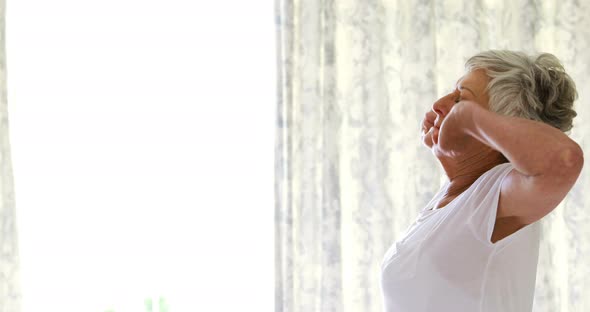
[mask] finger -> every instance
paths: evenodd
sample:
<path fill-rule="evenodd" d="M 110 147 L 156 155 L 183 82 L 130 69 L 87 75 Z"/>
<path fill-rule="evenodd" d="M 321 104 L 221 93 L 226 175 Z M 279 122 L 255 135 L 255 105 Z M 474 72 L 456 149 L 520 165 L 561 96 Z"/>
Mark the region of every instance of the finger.
<path fill-rule="evenodd" d="M 433 111 L 429 111 L 431 112 L 426 113 L 424 119 L 429 122 L 432 123 L 434 122 L 437 116 L 437 114 Z"/>
<path fill-rule="evenodd" d="M 427 120 L 424 120 L 422 124 L 422 128 L 426 130 L 427 132 L 428 130 L 428 129 L 434 126 L 434 123 Z"/>
<path fill-rule="evenodd" d="M 423 128 L 422 131 L 422 136 L 428 135 L 428 134 L 432 132 L 437 128 L 433 127 L 428 127 L 430 128 Z"/>
<path fill-rule="evenodd" d="M 429 111 L 425 113 L 425 119 L 429 119 L 436 118 L 437 113 L 432 110 L 429 110 Z"/>

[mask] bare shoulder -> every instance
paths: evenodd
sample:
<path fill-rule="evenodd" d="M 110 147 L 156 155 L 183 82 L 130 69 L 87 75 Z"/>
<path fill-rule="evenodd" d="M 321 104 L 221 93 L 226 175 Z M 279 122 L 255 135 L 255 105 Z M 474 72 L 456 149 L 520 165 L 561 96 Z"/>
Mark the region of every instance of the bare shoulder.
<path fill-rule="evenodd" d="M 500 194 L 496 219 L 503 218 L 509 218 L 518 220 L 518 223 L 526 225 L 537 221 L 555 209 L 562 201 L 571 189 L 580 175 L 583 164 L 583 158 L 570 166 L 564 165 L 556 166 L 553 170 L 544 174 L 533 176 L 528 176 L 513 168 L 504 178 L 501 185 Z"/>

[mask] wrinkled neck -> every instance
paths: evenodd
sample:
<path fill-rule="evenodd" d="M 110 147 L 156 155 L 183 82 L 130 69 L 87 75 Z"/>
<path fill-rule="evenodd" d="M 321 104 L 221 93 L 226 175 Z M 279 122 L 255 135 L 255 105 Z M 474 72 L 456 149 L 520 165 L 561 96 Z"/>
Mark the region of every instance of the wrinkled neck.
<path fill-rule="evenodd" d="M 443 187 L 435 198 L 433 198 L 434 202 L 427 210 L 431 210 L 443 208 L 470 187 L 482 174 L 499 165 L 509 161 L 499 152 L 486 146 L 482 146 L 482 149 L 473 152 L 469 155 L 458 158 L 438 158 L 448 179 Z"/>

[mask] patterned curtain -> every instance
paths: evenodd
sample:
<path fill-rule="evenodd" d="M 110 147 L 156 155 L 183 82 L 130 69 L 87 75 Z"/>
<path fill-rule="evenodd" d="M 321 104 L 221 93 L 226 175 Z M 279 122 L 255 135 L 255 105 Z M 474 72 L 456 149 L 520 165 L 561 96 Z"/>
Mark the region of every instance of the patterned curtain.
<path fill-rule="evenodd" d="M 9 140 L 9 128 L 7 104 L 7 95 L 5 33 L 5 20 L 6 4 L 5 0 L 0 0 L 0 312 L 16 312 L 20 311 L 20 291 L 18 274 L 19 268 L 19 264 L 17 238 L 14 189 L 10 143 Z"/>
<path fill-rule="evenodd" d="M 276 211 L 276 311 L 366 312 L 382 310 L 379 280 L 380 263 L 385 252 L 438 190 L 445 178 L 442 168 L 432 153 L 420 143 L 420 123 L 425 113 L 443 92 L 449 91 L 464 72 L 464 62 L 477 52 L 490 49 L 504 49 L 553 53 L 560 59 L 576 83 L 580 97 L 575 106 L 578 113 L 570 136 L 589 153 L 584 134 L 590 134 L 589 97 L 590 49 L 590 2 L 567 0 L 532 1 L 516 0 L 495 1 L 425 0 L 356 1 L 346 0 L 277 0 L 275 4 L 278 60 L 278 103 L 276 126 Z M 590 292 L 590 211 L 583 203 L 590 201 L 590 193 L 583 192 L 590 176 L 583 171 L 577 184 L 556 210 L 542 220 L 542 237 L 534 306 L 534 311 L 590 311 Z"/>

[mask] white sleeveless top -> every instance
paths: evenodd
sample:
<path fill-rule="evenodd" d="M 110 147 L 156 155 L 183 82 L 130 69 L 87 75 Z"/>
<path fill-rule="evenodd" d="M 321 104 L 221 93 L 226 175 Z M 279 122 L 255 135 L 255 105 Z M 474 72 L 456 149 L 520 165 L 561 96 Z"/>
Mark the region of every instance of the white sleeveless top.
<path fill-rule="evenodd" d="M 528 225 L 495 243 L 490 242 L 495 222 L 501 182 L 514 166 L 508 162 L 496 166 L 484 173 L 466 190 L 441 209 L 430 210 L 442 195 L 449 182 L 443 186 L 427 206 L 423 209 L 404 235 L 389 248 L 383 259 L 380 274 L 380 282 L 385 312 L 420 312 L 424 311 L 453 312 L 523 312 L 532 310 L 540 239 L 540 225 L 538 221 Z"/>

